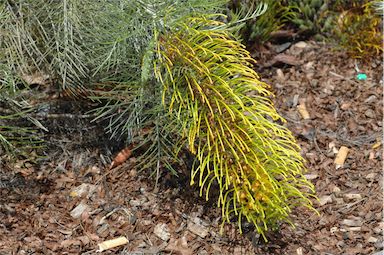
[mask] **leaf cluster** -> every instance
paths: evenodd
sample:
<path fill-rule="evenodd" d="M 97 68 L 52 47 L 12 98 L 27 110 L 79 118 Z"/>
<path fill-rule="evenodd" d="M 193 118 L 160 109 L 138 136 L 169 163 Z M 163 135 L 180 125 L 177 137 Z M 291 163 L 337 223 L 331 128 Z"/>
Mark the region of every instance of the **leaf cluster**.
<path fill-rule="evenodd" d="M 30 114 L 33 110 L 33 107 L 23 98 L 24 91 L 21 91 L 17 86 L 17 79 L 12 75 L 10 71 L 5 65 L 0 63 L 0 155 L 26 156 L 33 149 L 41 148 L 42 144 L 41 138 L 37 133 L 37 127 L 39 124 L 37 120 L 33 118 Z M 29 125 L 22 125 L 19 121 L 24 120 L 31 124 L 35 124 L 34 127 L 28 127 Z"/>
<path fill-rule="evenodd" d="M 359 58 L 366 61 L 371 57 L 380 56 L 383 52 L 383 46 L 382 13 L 378 15 L 378 10 L 383 7 L 378 4 L 382 1 L 364 1 L 366 2 L 360 5 L 354 4 L 348 9 L 343 11 L 335 24 L 334 34 L 339 41 L 339 45 L 346 50 L 348 54 L 354 58 Z"/>
<path fill-rule="evenodd" d="M 205 192 L 207 200 L 211 186 L 217 183 L 219 191 L 218 205 L 222 210 L 223 219 L 229 221 L 232 214 L 237 215 L 240 229 L 243 216 L 255 225 L 259 233 L 263 234 L 269 227 L 282 220 L 286 220 L 292 207 L 299 205 L 312 206 L 308 196 L 313 192 L 313 188 L 303 175 L 303 160 L 294 139 L 288 130 L 274 121 L 283 120 L 275 111 L 272 102 L 267 98 L 271 95 L 266 84 L 260 81 L 252 66 L 253 61 L 248 51 L 230 34 L 226 28 L 218 29 L 222 24 L 211 16 L 195 16 L 186 18 L 177 23 L 172 30 L 159 36 L 157 47 L 156 75 L 163 85 L 163 104 L 181 121 L 183 128 L 182 136 L 190 151 L 196 155 L 196 168 L 192 170 L 192 184 L 196 181 L 201 188 L 201 196 Z"/>
<path fill-rule="evenodd" d="M 259 15 L 251 19 L 246 20 L 243 25 L 239 30 L 242 38 L 247 42 L 253 42 L 262 44 L 269 40 L 272 33 L 280 29 L 284 24 L 287 20 L 291 12 L 290 9 L 283 5 L 281 1 L 265 0 L 267 1 L 249 0 L 239 0 L 235 1 L 232 1 L 230 5 L 228 6 L 229 10 L 229 17 L 234 18 L 240 19 L 253 10 L 256 10 L 262 6 L 266 9 Z"/>
<path fill-rule="evenodd" d="M 306 0 L 302 1 L 294 0 L 287 0 L 286 2 L 287 8 L 291 9 L 288 19 L 289 23 L 293 24 L 297 27 L 299 32 L 306 35 L 325 34 L 329 34 L 332 30 L 333 26 L 333 22 L 335 18 L 334 13 L 331 9 L 331 4 L 329 0 Z"/>

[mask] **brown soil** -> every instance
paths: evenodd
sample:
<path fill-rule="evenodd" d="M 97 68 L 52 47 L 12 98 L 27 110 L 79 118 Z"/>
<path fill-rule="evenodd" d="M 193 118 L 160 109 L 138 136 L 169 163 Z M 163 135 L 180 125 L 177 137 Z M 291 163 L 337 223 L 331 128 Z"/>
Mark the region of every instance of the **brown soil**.
<path fill-rule="evenodd" d="M 100 139 L 99 125 L 88 125 L 88 115 L 72 116 L 71 121 L 63 121 L 56 117 L 49 123 L 52 128 L 48 141 L 49 151 L 45 160 L 38 165 L 25 160 L 3 166 L 0 175 L 0 254 L 95 254 L 102 241 L 124 236 L 129 240 L 127 244 L 103 252 L 102 254 L 238 254 L 371 254 L 383 250 L 383 181 L 382 164 L 383 154 L 381 141 L 383 112 L 382 89 L 382 64 L 380 59 L 363 64 L 348 57 L 342 53 L 332 51 L 329 46 L 311 42 L 301 42 L 292 46 L 279 55 L 270 51 L 260 54 L 258 71 L 263 79 L 270 84 L 276 96 L 274 100 L 277 111 L 288 120 L 286 124 L 296 137 L 302 149 L 302 155 L 306 158 L 308 171 L 307 176 L 315 185 L 319 201 L 313 201 L 320 215 L 301 207 L 291 213 L 296 229 L 284 224 L 267 235 L 269 242 L 265 243 L 250 226 L 243 225 L 244 233 L 240 236 L 236 224 L 225 224 L 223 234 L 220 234 L 221 213 L 213 201 L 207 202 L 198 196 L 199 188 L 189 185 L 188 177 L 176 178 L 164 173 L 157 189 L 153 178 L 135 168 L 136 159 L 134 154 L 123 164 L 111 170 L 107 170 L 112 157 L 123 145 Z M 349 152 L 344 164 L 336 169 L 334 161 L 341 146 L 349 147 Z M 369 77 L 364 81 L 356 80 L 355 63 Z M 297 109 L 305 105 L 310 118 L 304 119 Z M 83 207 L 79 215 L 75 215 L 79 205 Z M 84 187 L 83 192 L 74 188 Z M 66 112 L 77 112 L 71 108 Z"/>

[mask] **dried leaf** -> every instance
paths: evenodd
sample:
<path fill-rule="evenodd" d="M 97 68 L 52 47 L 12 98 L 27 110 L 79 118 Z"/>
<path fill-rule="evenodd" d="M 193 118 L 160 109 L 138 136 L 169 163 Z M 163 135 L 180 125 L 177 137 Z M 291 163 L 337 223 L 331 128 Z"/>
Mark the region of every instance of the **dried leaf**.
<path fill-rule="evenodd" d="M 180 239 L 174 240 L 175 239 L 171 239 L 168 245 L 165 249 L 166 251 L 170 251 L 173 253 L 175 253 L 181 255 L 191 255 L 193 254 L 193 250 L 189 248 L 188 247 L 187 241 L 185 236 Z"/>
<path fill-rule="evenodd" d="M 39 74 L 38 72 L 31 75 L 27 75 L 25 74 L 21 76 L 25 83 L 26 83 L 29 85 L 35 84 L 38 85 L 48 85 L 50 77 L 49 75 L 40 73 Z"/>
<path fill-rule="evenodd" d="M 130 157 L 132 153 L 132 149 L 131 146 L 129 146 L 120 151 L 113 160 L 110 166 L 110 169 L 114 168 L 123 163 Z"/>
<path fill-rule="evenodd" d="M 374 149 L 375 149 L 381 146 L 382 144 L 382 142 L 380 141 L 378 141 L 374 144 L 373 144 L 371 148 Z"/>
<path fill-rule="evenodd" d="M 64 240 L 60 243 L 61 247 L 66 248 L 70 246 L 76 245 L 79 246 L 81 245 L 81 241 L 76 239 L 70 239 L 68 240 Z"/>
<path fill-rule="evenodd" d="M 295 57 L 291 55 L 283 54 L 277 54 L 273 59 L 274 62 L 275 60 L 275 63 L 279 63 L 280 62 L 286 64 L 295 66 L 300 64 L 300 61 Z"/>

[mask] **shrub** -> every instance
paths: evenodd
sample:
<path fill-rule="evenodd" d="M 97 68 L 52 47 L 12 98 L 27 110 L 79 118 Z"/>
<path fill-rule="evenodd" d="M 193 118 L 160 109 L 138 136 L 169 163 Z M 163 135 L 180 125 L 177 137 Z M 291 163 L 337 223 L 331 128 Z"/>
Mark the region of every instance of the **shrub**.
<path fill-rule="evenodd" d="M 243 217 L 254 224 L 259 233 L 264 234 L 268 228 L 283 220 L 287 220 L 292 208 L 301 205 L 313 208 L 309 198 L 313 193 L 313 187 L 303 176 L 304 168 L 298 147 L 291 133 L 276 121 L 284 121 L 276 112 L 269 97 L 268 85 L 260 81 L 252 66 L 254 62 L 249 53 L 235 36 L 240 20 L 224 23 L 226 16 L 217 14 L 227 1 L 178 0 L 104 1 L 79 0 L 65 1 L 27 0 L 14 4 L 6 3 L 1 9 L 11 17 L 2 27 L 4 39 L 0 49 L 9 61 L 7 65 L 17 75 L 40 70 L 49 73 L 63 89 L 68 89 L 74 93 L 80 88 L 87 91 L 90 99 L 99 101 L 102 105 L 94 110 L 100 118 L 108 119 L 110 124 L 105 128 L 111 135 L 146 148 L 139 167 L 149 168 L 158 173 L 163 168 L 173 169 L 174 162 L 179 160 L 179 150 L 187 149 L 196 156 L 195 165 L 191 171 L 192 184 L 197 181 L 207 200 L 213 183 L 219 188 L 218 204 L 222 209 L 223 223 L 236 214 L 241 229 L 241 221 Z M 255 11 L 251 17 L 261 14 Z"/>
<path fill-rule="evenodd" d="M 378 10 L 383 7 L 378 4 L 382 1 L 364 1 L 364 3 L 356 3 L 352 0 L 351 6 L 340 5 L 337 7 L 341 9 L 341 14 L 336 23 L 334 31 L 335 36 L 339 41 L 339 45 L 346 50 L 348 54 L 354 58 L 359 58 L 368 61 L 370 57 L 378 56 L 383 53 L 383 46 L 382 13 L 378 13 Z"/>

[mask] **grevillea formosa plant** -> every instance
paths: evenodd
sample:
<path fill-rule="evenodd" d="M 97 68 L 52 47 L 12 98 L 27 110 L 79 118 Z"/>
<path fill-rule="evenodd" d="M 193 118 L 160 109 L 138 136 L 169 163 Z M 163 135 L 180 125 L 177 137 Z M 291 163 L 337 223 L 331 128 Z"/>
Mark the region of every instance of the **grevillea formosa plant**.
<path fill-rule="evenodd" d="M 187 140 L 189 150 L 197 157 L 197 167 L 191 170 L 191 184 L 197 182 L 201 189 L 201 196 L 204 186 L 207 200 L 212 183 L 217 183 L 219 188 L 218 206 L 221 206 L 223 219 L 229 221 L 232 214 L 237 215 L 240 229 L 243 216 L 257 228 L 258 232 L 263 234 L 269 227 L 287 218 L 292 208 L 298 205 L 312 206 L 308 196 L 313 192 L 313 188 L 303 175 L 303 159 L 300 155 L 298 147 L 290 131 L 275 122 L 284 120 L 275 110 L 269 98 L 271 94 L 268 89 L 268 85 L 260 81 L 258 75 L 252 68 L 254 61 L 244 46 L 233 38 L 224 24 L 218 21 L 216 16 L 203 15 L 189 17 L 180 21 L 169 31 L 158 35 L 157 56 L 155 63 L 156 78 L 163 84 L 163 105 L 182 122 L 184 127 L 182 137 Z"/>

